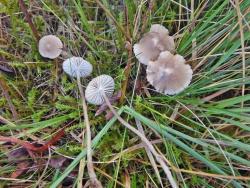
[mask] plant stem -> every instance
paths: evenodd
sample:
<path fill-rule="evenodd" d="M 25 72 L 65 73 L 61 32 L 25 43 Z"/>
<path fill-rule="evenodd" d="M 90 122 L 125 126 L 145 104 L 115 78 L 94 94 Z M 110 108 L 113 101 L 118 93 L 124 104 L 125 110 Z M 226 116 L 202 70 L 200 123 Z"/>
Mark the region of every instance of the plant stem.
<path fill-rule="evenodd" d="M 92 159 L 92 155 L 91 140 L 91 132 L 89 119 L 88 114 L 87 106 L 83 90 L 81 85 L 79 73 L 78 71 L 77 76 L 77 83 L 79 90 L 82 101 L 82 105 L 84 116 L 84 121 L 86 128 L 87 151 L 87 166 L 88 172 L 90 179 L 90 183 L 94 185 L 99 185 L 96 187 L 100 188 L 102 187 L 101 183 L 97 180 L 97 177 L 95 173 Z M 80 176 L 79 178 L 81 178 Z"/>
<path fill-rule="evenodd" d="M 106 103 L 110 109 L 111 111 L 121 124 L 122 124 L 127 128 L 133 132 L 138 136 L 139 136 L 142 141 L 146 144 L 148 148 L 155 157 L 159 164 L 162 166 L 165 173 L 166 174 L 169 181 L 171 185 L 171 187 L 176 188 L 178 187 L 173 177 L 169 168 L 161 157 L 157 152 L 152 144 L 143 134 L 133 127 L 128 123 L 124 120 L 123 119 L 116 111 L 111 104 L 107 96 L 103 92 L 103 96 L 104 98 Z"/>
<path fill-rule="evenodd" d="M 27 8 L 23 0 L 19 0 L 19 5 L 21 10 L 24 14 L 26 18 L 26 20 L 28 23 L 31 29 L 34 36 L 37 41 L 38 42 L 40 38 L 40 37 L 37 30 L 32 21 L 31 16 L 27 10 Z"/>

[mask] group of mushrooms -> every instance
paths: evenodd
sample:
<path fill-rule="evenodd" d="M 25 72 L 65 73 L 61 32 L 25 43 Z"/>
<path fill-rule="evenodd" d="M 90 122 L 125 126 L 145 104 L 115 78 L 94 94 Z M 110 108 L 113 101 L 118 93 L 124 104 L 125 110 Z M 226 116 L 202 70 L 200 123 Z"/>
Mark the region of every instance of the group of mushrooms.
<path fill-rule="evenodd" d="M 157 24 L 153 24 L 151 27 L 149 32 L 144 35 L 138 43 L 133 46 L 134 53 L 139 61 L 141 63 L 147 66 L 146 72 L 148 82 L 159 92 L 164 94 L 171 95 L 177 94 L 184 90 L 191 82 L 193 72 L 189 64 L 185 64 L 185 60 L 182 56 L 178 54 L 174 55 L 175 51 L 175 45 L 173 36 L 169 36 L 169 32 L 164 26 Z"/>
<path fill-rule="evenodd" d="M 164 26 L 157 24 L 151 25 L 151 27 L 149 32 L 145 34 L 138 43 L 133 46 L 133 49 L 136 56 L 140 63 L 147 65 L 146 73 L 148 82 L 159 92 L 170 95 L 176 94 L 184 90 L 189 84 L 192 78 L 192 70 L 190 66 L 185 64 L 185 60 L 181 55 L 175 54 L 175 45 L 173 37 L 169 35 L 168 31 Z M 86 101 L 91 104 L 98 105 L 107 104 L 111 111 L 120 123 L 140 137 L 143 142 L 145 143 L 151 152 L 162 167 L 172 187 L 178 187 L 166 163 L 159 155 L 149 140 L 142 133 L 125 121 L 123 119 L 116 111 L 110 103 L 109 99 L 113 94 L 115 86 L 113 78 L 108 75 L 100 75 L 89 82 L 84 94 L 80 79 L 88 76 L 92 73 L 93 68 L 92 65 L 81 57 L 70 57 L 64 61 L 62 67 L 65 73 L 72 77 L 76 78 L 82 100 L 82 104 L 84 115 L 84 122 L 86 127 L 87 143 L 87 152 L 88 170 L 92 183 L 98 185 L 98 187 L 102 187 L 95 174 L 92 162 L 91 147 L 91 137 L 90 126 Z M 59 38 L 53 35 L 48 35 L 41 38 L 39 42 L 39 51 L 42 56 L 51 59 L 57 58 L 62 52 L 63 44 Z"/>

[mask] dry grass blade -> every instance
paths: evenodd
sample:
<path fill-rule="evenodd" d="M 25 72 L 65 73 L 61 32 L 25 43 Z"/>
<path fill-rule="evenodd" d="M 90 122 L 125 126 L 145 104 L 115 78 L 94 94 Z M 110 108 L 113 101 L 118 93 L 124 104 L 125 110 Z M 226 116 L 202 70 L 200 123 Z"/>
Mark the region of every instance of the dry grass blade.
<path fill-rule="evenodd" d="M 236 10 L 238 18 L 238 22 L 240 31 L 241 45 L 242 55 L 241 53 L 242 57 L 242 76 L 243 80 L 242 89 L 242 96 L 246 95 L 245 94 L 245 82 L 244 84 L 246 77 L 246 58 L 245 53 L 244 36 L 244 30 L 242 22 L 242 18 L 241 14 L 242 16 L 240 9 L 240 5 L 239 0 L 235 0 Z M 241 106 L 243 109 L 244 105 L 244 101 L 241 102 Z"/>
<path fill-rule="evenodd" d="M 118 114 L 109 101 L 109 100 L 105 94 L 104 92 L 103 96 L 105 100 L 105 101 L 114 115 L 118 120 L 119 122 L 138 136 L 139 136 L 142 141 L 146 144 L 148 148 L 152 153 L 155 157 L 159 164 L 162 166 L 165 173 L 170 183 L 173 188 L 177 188 L 178 186 L 175 181 L 169 168 L 165 162 L 163 161 L 161 157 L 157 152 L 152 144 L 143 134 L 133 127 L 128 123 L 122 119 L 120 115 Z"/>
<path fill-rule="evenodd" d="M 157 165 L 154 159 L 152 154 L 146 144 L 145 145 L 145 149 L 149 159 L 152 165 L 152 167 L 153 167 L 157 177 L 161 185 L 162 188 L 163 186 L 163 184 L 161 179 L 160 174 L 158 170 Z M 135 122 L 136 120 L 136 124 L 137 126 L 139 131 L 144 135 L 145 135 L 143 128 L 140 121 L 136 119 Z"/>
<path fill-rule="evenodd" d="M 88 115 L 88 111 L 86 102 L 83 90 L 81 85 L 79 71 L 77 73 L 77 81 L 78 87 L 82 101 L 82 106 L 84 114 L 84 122 L 86 127 L 87 151 L 87 164 L 88 172 L 90 179 L 89 186 L 96 186 L 97 188 L 101 188 L 102 186 L 100 182 L 99 182 L 95 173 L 92 159 L 92 155 L 91 140 L 91 132 L 89 119 Z M 81 178 L 80 176 L 79 178 Z"/>

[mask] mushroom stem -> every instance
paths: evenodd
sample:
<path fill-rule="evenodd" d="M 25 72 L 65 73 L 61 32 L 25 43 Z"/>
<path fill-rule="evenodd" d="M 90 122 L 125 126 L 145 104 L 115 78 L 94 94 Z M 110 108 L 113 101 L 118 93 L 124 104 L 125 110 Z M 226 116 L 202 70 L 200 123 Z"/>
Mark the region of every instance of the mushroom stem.
<path fill-rule="evenodd" d="M 100 182 L 99 182 L 95 173 L 92 159 L 92 155 L 91 140 L 91 132 L 89 119 L 88 114 L 87 106 L 83 90 L 81 86 L 79 71 L 77 73 L 77 84 L 79 89 L 80 95 L 82 99 L 82 106 L 84 114 L 84 121 L 86 128 L 87 151 L 87 166 L 88 172 L 90 179 L 90 183 L 93 185 L 98 185 L 95 187 L 102 188 L 102 186 Z"/>
<path fill-rule="evenodd" d="M 142 141 L 146 144 L 148 148 L 155 157 L 159 164 L 162 166 L 165 173 L 170 183 L 173 188 L 178 188 L 178 187 L 175 181 L 169 168 L 162 158 L 157 152 L 151 142 L 140 132 L 124 120 L 116 111 L 111 104 L 108 98 L 104 92 L 102 93 L 103 97 L 107 105 L 110 109 L 111 111 L 121 124 L 122 124 L 127 128 L 133 132 L 138 136 L 139 136 Z"/>

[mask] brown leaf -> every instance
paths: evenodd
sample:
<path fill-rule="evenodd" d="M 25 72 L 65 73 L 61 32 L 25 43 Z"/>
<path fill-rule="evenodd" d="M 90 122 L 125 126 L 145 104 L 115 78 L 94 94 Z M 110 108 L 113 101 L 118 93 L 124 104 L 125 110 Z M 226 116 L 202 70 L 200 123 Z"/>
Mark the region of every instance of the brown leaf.
<path fill-rule="evenodd" d="M 28 153 L 26 149 L 24 148 L 19 148 L 17 149 L 16 149 L 12 151 L 7 154 L 9 162 L 10 161 L 16 162 L 21 160 L 28 156 Z"/>
<path fill-rule="evenodd" d="M 113 114 L 111 111 L 106 111 L 106 113 L 105 117 L 106 121 L 110 120 L 114 115 Z"/>
<path fill-rule="evenodd" d="M 52 157 L 49 162 L 49 165 L 54 168 L 58 168 L 57 169 L 62 167 L 63 163 L 68 159 L 62 156 L 58 156 L 56 157 Z"/>
<path fill-rule="evenodd" d="M 16 143 L 22 146 L 28 150 L 30 151 L 37 152 L 41 152 L 39 153 L 46 151 L 48 148 L 59 140 L 61 139 L 61 138 L 65 133 L 63 128 L 54 135 L 46 144 L 39 146 L 38 147 L 33 144 L 29 143 L 31 142 L 24 141 L 14 137 L 10 137 L 0 136 L 0 141 L 15 143 Z"/>
<path fill-rule="evenodd" d="M 23 161 L 25 162 L 18 163 L 16 171 L 15 171 L 11 174 L 11 178 L 17 178 L 18 177 L 27 171 L 30 164 L 31 163 L 27 161 Z"/>

